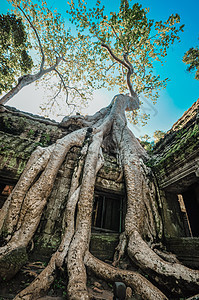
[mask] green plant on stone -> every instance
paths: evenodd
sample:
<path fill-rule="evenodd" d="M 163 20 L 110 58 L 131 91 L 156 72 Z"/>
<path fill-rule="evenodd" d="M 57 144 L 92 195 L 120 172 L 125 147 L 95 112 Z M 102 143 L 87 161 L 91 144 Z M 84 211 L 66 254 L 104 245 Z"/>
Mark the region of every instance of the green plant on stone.
<path fill-rule="evenodd" d="M 29 136 L 27 137 L 29 137 L 33 136 L 35 132 L 34 131 L 33 129 L 30 129 L 27 135 Z"/>
<path fill-rule="evenodd" d="M 21 117 L 20 119 L 19 117 L 18 124 L 19 129 L 23 129 L 25 125 L 26 121 L 25 118 Z"/>
<path fill-rule="evenodd" d="M 50 139 L 51 141 L 50 135 L 48 133 L 44 133 L 41 137 L 39 144 L 41 146 L 46 146 L 50 144 Z"/>
<path fill-rule="evenodd" d="M 4 117 L 3 122 L 6 128 L 10 129 L 11 127 L 10 121 L 8 117 L 6 117 L 8 116 Z"/>

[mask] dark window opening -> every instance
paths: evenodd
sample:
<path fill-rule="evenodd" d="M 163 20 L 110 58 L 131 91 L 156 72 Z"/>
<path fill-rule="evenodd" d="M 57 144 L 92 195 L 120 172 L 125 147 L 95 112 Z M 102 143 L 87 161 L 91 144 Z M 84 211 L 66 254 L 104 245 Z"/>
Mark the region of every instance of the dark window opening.
<path fill-rule="evenodd" d="M 186 191 L 179 195 L 178 194 L 178 199 L 180 204 L 181 212 L 182 212 L 183 220 L 186 236 L 197 237 L 199 237 L 199 223 L 198 219 L 199 213 L 199 183 L 194 183 L 196 184 L 191 185 Z"/>
<path fill-rule="evenodd" d="M 122 225 L 123 220 L 122 201 L 122 197 L 118 196 L 119 195 L 101 194 L 95 194 L 94 199 L 93 211 L 92 218 L 92 228 L 94 231 L 115 232 L 121 232 L 123 228 L 123 223 Z"/>
<path fill-rule="evenodd" d="M 3 205 L 8 196 L 10 195 L 14 187 L 13 185 L 5 184 L 1 183 L 0 186 L 0 207 L 1 209 Z"/>

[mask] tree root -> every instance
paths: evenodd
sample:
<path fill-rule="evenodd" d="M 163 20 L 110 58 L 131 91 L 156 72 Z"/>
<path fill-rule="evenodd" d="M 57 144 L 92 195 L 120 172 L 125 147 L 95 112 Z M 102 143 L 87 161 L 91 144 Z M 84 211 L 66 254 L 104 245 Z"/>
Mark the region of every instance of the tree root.
<path fill-rule="evenodd" d="M 76 177 L 74 177 L 74 182 L 72 181 L 70 194 L 72 194 L 68 200 L 66 208 L 65 217 L 65 234 L 63 235 L 61 243 L 58 249 L 52 256 L 47 266 L 34 280 L 31 284 L 17 295 L 14 299 L 16 300 L 23 299 L 28 300 L 32 300 L 36 299 L 41 296 L 44 292 L 48 290 L 50 286 L 53 282 L 55 278 L 55 271 L 56 267 L 62 268 L 63 263 L 68 251 L 69 246 L 74 233 L 74 215 L 77 202 L 79 197 L 80 187 L 81 186 L 77 187 Z M 76 185 L 76 190 L 72 192 L 72 191 Z"/>
<path fill-rule="evenodd" d="M 171 263 L 164 260 L 157 255 L 154 251 L 150 249 L 146 242 L 145 242 L 137 231 L 134 231 L 129 238 L 128 249 L 127 249 L 129 257 L 136 263 L 139 267 L 150 275 L 155 274 L 154 278 L 160 285 L 163 281 L 165 283 L 166 280 L 173 282 L 174 278 L 177 285 L 181 288 L 185 290 L 185 291 L 192 290 L 198 291 L 199 287 L 199 270 L 193 270 L 180 264 L 175 262 Z M 176 290 L 177 293 L 181 291 Z"/>
<path fill-rule="evenodd" d="M 39 224 L 44 207 L 50 194 L 58 171 L 70 148 L 75 145 L 80 145 L 83 143 L 87 130 L 88 129 L 82 129 L 68 135 L 62 139 L 58 140 L 54 146 L 50 146 L 44 150 L 40 148 L 32 155 L 27 167 L 26 168 L 13 192 L 5 203 L 2 209 L 3 220 L 2 225 L 4 231 L 11 233 L 7 235 L 7 244 L 3 247 L 0 248 L 0 261 L 4 259 L 4 257 L 12 253 L 16 249 L 26 248 L 32 238 Z M 42 170 L 42 172 L 35 182 L 31 183 Z M 16 267 L 16 273 L 18 270 Z M 0 277 L 1 275 L 1 269 L 0 271 Z"/>
<path fill-rule="evenodd" d="M 114 254 L 113 263 L 111 264 L 115 267 L 117 266 L 122 256 L 124 255 L 126 246 L 127 244 L 127 238 L 125 234 L 125 232 L 121 233 L 123 234 L 120 234 L 119 240 L 119 244 L 117 246 L 115 250 L 116 250 Z"/>
<path fill-rule="evenodd" d="M 167 297 L 157 288 L 150 282 L 145 278 L 137 272 L 122 270 L 109 265 L 101 261 L 94 257 L 87 251 L 85 255 L 85 259 L 84 259 L 86 266 L 90 269 L 98 276 L 99 276 L 105 280 L 113 282 L 118 281 L 124 282 L 127 286 L 131 287 L 134 292 L 142 297 L 142 299 L 151 300 L 163 299 L 167 299 Z"/>
<path fill-rule="evenodd" d="M 164 252 L 158 249 L 154 248 L 153 251 L 160 257 L 166 261 L 172 263 L 179 263 L 180 265 L 180 261 L 177 258 L 175 254 L 169 253 Z"/>
<path fill-rule="evenodd" d="M 15 298 L 15 300 L 23 299 L 28 300 L 33 300 L 41 296 L 44 292 L 48 290 L 50 286 L 53 282 L 55 278 L 55 271 L 56 267 L 61 268 L 67 255 L 70 244 L 74 234 L 75 228 L 74 218 L 76 206 L 78 202 L 81 188 L 81 185 L 79 181 L 81 174 L 85 157 L 87 153 L 87 144 L 82 149 L 81 153 L 81 157 L 77 166 L 74 171 L 72 179 L 67 203 L 66 208 L 64 215 L 63 222 L 63 227 L 65 232 L 62 238 L 61 244 L 56 252 L 52 256 L 47 266 L 34 280 L 30 285 L 18 294 Z M 96 166 L 96 170 L 93 176 L 96 176 L 96 174 L 101 167 L 103 163 L 102 157 L 99 157 Z M 101 156 L 101 151 L 99 152 L 100 156 Z"/>
<path fill-rule="evenodd" d="M 85 162 L 84 170 L 83 174 L 82 183 L 78 205 L 78 222 L 75 234 L 71 243 L 68 254 L 67 263 L 68 273 L 69 277 L 68 290 L 69 298 L 72 299 L 89 299 L 89 298 L 86 286 L 86 272 L 85 267 L 83 262 L 84 254 L 88 246 L 90 240 L 91 218 L 92 214 L 93 196 L 95 182 L 96 176 L 96 171 L 99 154 L 99 150 L 102 142 L 102 133 L 100 132 L 93 136 L 93 140 L 88 149 L 88 153 Z"/>

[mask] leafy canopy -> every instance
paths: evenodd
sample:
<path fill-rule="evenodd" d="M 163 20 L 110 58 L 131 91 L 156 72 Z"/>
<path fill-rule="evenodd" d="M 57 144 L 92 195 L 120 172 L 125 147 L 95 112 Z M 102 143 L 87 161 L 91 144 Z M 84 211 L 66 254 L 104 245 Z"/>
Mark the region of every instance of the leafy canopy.
<path fill-rule="evenodd" d="M 83 37 L 83 33 L 91 36 L 91 41 L 98 56 L 98 60 L 104 66 L 105 78 L 104 86 L 107 86 L 108 88 L 118 86 L 121 93 L 126 93 L 134 91 L 138 94 L 142 94 L 145 97 L 149 98 L 155 103 L 159 95 L 159 90 L 166 87 L 168 79 L 160 79 L 160 76 L 156 74 L 154 67 L 156 61 L 162 64 L 167 53 L 168 48 L 176 40 L 180 40 L 179 34 L 183 29 L 184 25 L 179 26 L 180 20 L 179 14 L 171 15 L 165 22 L 161 21 L 155 21 L 148 18 L 149 9 L 143 7 L 138 3 L 131 4 L 132 1 L 122 0 L 118 12 L 112 12 L 108 15 L 105 14 L 105 7 L 97 0 L 96 4 L 93 8 L 89 8 L 84 0 L 72 1 L 68 2 L 70 6 L 70 10 L 66 11 L 71 15 L 71 20 L 76 26 L 79 33 L 79 37 Z"/>
<path fill-rule="evenodd" d="M 163 139 L 166 133 L 160 130 L 156 130 L 153 134 L 153 138 L 151 142 L 150 139 L 151 141 L 151 137 L 147 134 L 144 135 L 139 137 L 141 145 L 148 151 L 152 151 L 155 145 L 156 144 L 162 139 Z"/>
<path fill-rule="evenodd" d="M 28 49 L 29 51 L 31 45 L 27 40 L 27 34 L 21 18 L 18 17 L 14 14 L 6 14 L 8 15 L 1 14 L 0 17 L 0 95 L 3 91 L 5 92 L 11 89 L 12 85 L 16 82 L 16 78 L 21 76 L 31 70 L 33 63 L 31 56 L 28 53 Z"/>
<path fill-rule="evenodd" d="M 164 131 L 160 130 L 156 130 L 153 134 L 153 136 L 155 144 L 161 140 L 163 137 L 164 139 L 164 137 L 166 133 Z"/>
<path fill-rule="evenodd" d="M 60 111 L 65 114 L 84 105 L 92 95 L 92 91 L 102 85 L 100 74 L 101 70 L 96 65 L 96 55 L 92 49 L 87 37 L 75 37 L 71 35 L 70 29 L 66 29 L 65 21 L 56 10 L 53 11 L 49 9 L 46 2 L 42 0 L 8 0 L 14 8 L 14 12 L 22 21 L 28 34 L 27 38 L 29 43 L 32 47 L 31 53 L 34 63 L 32 78 L 38 78 L 51 96 L 41 108 L 44 112 L 47 106 L 48 111 L 53 111 L 59 105 Z M 66 105 L 60 105 L 59 99 L 65 99 L 69 109 L 66 113 L 62 110 Z M 18 72 L 13 72 L 14 76 L 18 76 Z"/>
<path fill-rule="evenodd" d="M 190 66 L 186 69 L 190 72 L 193 71 L 197 72 L 195 74 L 195 79 L 198 80 L 199 80 L 199 48 L 197 47 L 193 48 L 193 47 L 186 52 L 183 58 L 183 62 Z"/>

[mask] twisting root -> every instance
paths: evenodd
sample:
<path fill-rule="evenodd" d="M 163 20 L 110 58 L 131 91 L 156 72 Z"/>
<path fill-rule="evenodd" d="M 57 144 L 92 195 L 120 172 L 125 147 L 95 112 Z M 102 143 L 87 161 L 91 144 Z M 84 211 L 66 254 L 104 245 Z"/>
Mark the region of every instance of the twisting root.
<path fill-rule="evenodd" d="M 174 262 L 168 262 L 159 257 L 154 251 L 149 248 L 149 247 L 137 231 L 134 231 L 129 238 L 128 251 L 129 257 L 134 261 L 136 260 L 137 264 L 144 270 L 149 273 L 154 273 L 158 276 L 154 276 L 154 278 L 159 284 L 161 281 L 161 275 L 164 279 L 167 278 L 173 280 L 174 276 L 179 286 L 184 286 L 187 291 L 190 289 L 194 290 L 194 285 L 196 292 L 199 288 L 199 270 L 193 270 L 178 263 Z"/>
<path fill-rule="evenodd" d="M 132 288 L 134 292 L 142 297 L 142 299 L 151 300 L 164 300 L 168 298 L 157 288 L 152 284 L 148 280 L 138 273 L 137 272 L 122 270 L 109 265 L 99 260 L 93 256 L 87 251 L 85 255 L 85 259 L 84 260 L 87 267 L 93 271 L 96 275 L 101 277 L 105 280 L 114 282 L 115 281 L 119 281 L 123 282 L 128 286 Z"/>
<path fill-rule="evenodd" d="M 6 225 L 10 227 L 10 232 L 12 232 L 12 228 L 16 225 L 18 218 L 17 218 L 26 193 L 28 190 L 31 184 L 34 180 L 40 171 L 45 167 L 44 162 L 45 161 L 49 159 L 49 156 L 51 152 L 50 150 L 48 151 L 44 154 L 45 150 L 40 147 L 36 147 L 38 148 L 32 153 L 28 162 L 20 178 L 12 192 L 7 199 L 4 204 L 0 211 L 0 233 L 3 229 L 3 225 L 5 227 L 6 220 L 9 220 L 8 225 Z M 15 207 L 14 211 L 8 208 L 12 205 L 14 209 Z M 11 221 L 13 217 L 14 221 L 12 223 Z M 9 240 L 10 236 L 6 238 Z M 7 231 L 9 231 L 8 228 Z M 29 174 L 28 176 L 26 175 Z M 16 216 L 15 214 L 16 211 Z"/>
<path fill-rule="evenodd" d="M 43 293 L 48 290 L 50 286 L 53 282 L 55 278 L 55 271 L 56 267 L 61 268 L 67 255 L 68 251 L 75 229 L 74 218 L 76 206 L 78 202 L 81 188 L 80 179 L 84 162 L 87 152 L 88 145 L 86 144 L 82 149 L 80 159 L 77 166 L 74 171 L 72 179 L 69 193 L 63 220 L 64 235 L 63 235 L 61 243 L 58 249 L 52 256 L 47 266 L 34 280 L 31 284 L 17 295 L 14 299 L 17 300 L 23 299 L 26 300 L 33 300 L 39 297 Z M 103 157 L 101 149 L 100 149 L 97 163 L 95 176 L 103 164 Z"/>
<path fill-rule="evenodd" d="M 192 270 L 178 263 L 171 263 L 162 259 L 144 242 L 143 238 L 150 238 L 150 243 L 152 244 L 162 235 L 162 223 L 157 209 L 155 203 L 155 189 L 148 186 L 146 177 L 147 171 L 142 159 L 143 153 L 138 150 L 140 146 L 134 135 L 130 132 L 128 128 L 124 128 L 122 139 L 119 133 L 122 131 L 122 123 L 118 118 L 114 124 L 114 137 L 120 146 L 119 148 L 124 172 L 127 194 L 127 212 L 125 220 L 125 230 L 128 240 L 128 255 L 139 267 L 155 279 L 160 284 L 164 284 L 163 279 L 169 284 L 169 281 L 174 287 L 177 282 L 178 287 L 192 290 L 197 290 L 199 287 L 199 271 Z"/>
<path fill-rule="evenodd" d="M 93 140 L 88 149 L 88 153 L 86 158 L 83 175 L 79 201 L 78 204 L 78 223 L 76 228 L 76 232 L 71 243 L 68 254 L 67 265 L 69 278 L 68 289 L 69 298 L 72 299 L 89 299 L 89 298 L 86 286 L 86 272 L 83 261 L 85 251 L 87 249 L 90 237 L 91 220 L 94 188 L 96 176 L 96 171 L 99 154 L 100 147 L 102 142 L 102 133 L 98 133 L 93 136 Z"/>
<path fill-rule="evenodd" d="M 114 254 L 113 263 L 111 264 L 115 267 L 117 266 L 122 256 L 124 255 L 126 246 L 127 244 L 127 240 L 125 232 L 121 233 L 123 234 L 120 234 L 119 240 L 119 244 L 117 246 L 115 250 L 116 250 Z"/>
<path fill-rule="evenodd" d="M 74 300 L 81 299 L 88 299 L 88 294 L 86 284 L 86 271 L 83 260 L 85 252 L 88 248 L 90 240 L 91 224 L 92 211 L 93 203 L 93 196 L 96 177 L 96 170 L 98 162 L 100 152 L 100 148 L 102 144 L 104 136 L 109 134 L 110 131 L 115 118 L 118 113 L 124 105 L 126 97 L 120 95 L 113 98 L 113 105 L 109 115 L 105 117 L 103 123 L 101 120 L 101 124 L 93 130 L 92 142 L 88 148 L 88 152 L 85 163 L 82 181 L 82 185 L 80 193 L 80 198 L 78 204 L 78 213 L 77 217 L 78 221 L 77 228 L 70 246 L 68 253 L 67 267 L 69 276 L 68 291 L 69 298 Z"/>
<path fill-rule="evenodd" d="M 72 133 L 57 141 L 55 145 L 49 147 L 43 150 L 37 150 L 31 157 L 31 159 L 26 168 L 19 181 L 2 210 L 4 215 L 3 226 L 3 230 L 10 231 L 9 240 L 5 246 L 0 248 L 0 262 L 3 262 L 5 256 L 10 255 L 17 249 L 26 247 L 33 236 L 39 224 L 44 207 L 46 205 L 47 199 L 50 194 L 58 171 L 70 148 L 75 145 L 81 146 L 84 140 L 87 130 L 86 128 Z M 5 270 L 0 268 L 0 277 L 6 277 Z M 35 182 L 31 183 L 42 169 L 42 172 Z M 19 270 L 14 267 L 12 272 L 15 273 Z"/>
<path fill-rule="evenodd" d="M 57 267 L 61 268 L 68 251 L 69 246 L 74 233 L 74 219 L 75 211 L 79 196 L 81 185 L 79 185 L 79 181 L 81 174 L 84 161 L 87 151 L 88 145 L 87 147 L 87 143 L 82 149 L 81 153 L 81 157 L 78 164 L 75 169 L 72 177 L 71 184 L 65 211 L 62 225 L 64 229 L 64 235 L 62 236 L 62 240 L 60 245 L 58 249 L 52 256 L 47 266 L 35 279 L 30 285 L 18 294 L 15 298 L 15 300 L 24 299 L 28 300 L 35 299 L 41 295 L 45 291 L 47 291 L 54 280 L 55 274 L 54 272 Z"/>
<path fill-rule="evenodd" d="M 23 299 L 26 300 L 33 300 L 42 295 L 41 294 L 49 289 L 55 278 L 55 272 L 56 267 L 61 268 L 68 251 L 69 246 L 74 232 L 74 218 L 73 218 L 75 211 L 76 205 L 79 197 L 80 185 L 74 192 L 68 200 L 66 208 L 65 217 L 65 221 L 66 219 L 68 225 L 65 230 L 61 243 L 58 249 L 52 256 L 47 266 L 34 280 L 30 285 L 19 293 L 14 299 L 17 300 Z"/>

